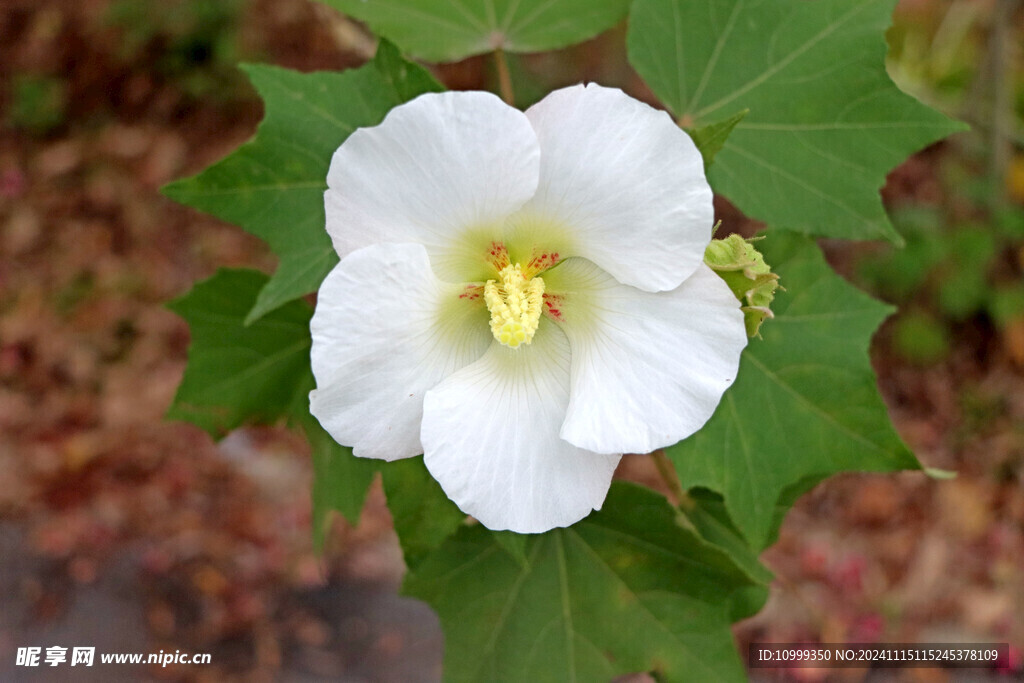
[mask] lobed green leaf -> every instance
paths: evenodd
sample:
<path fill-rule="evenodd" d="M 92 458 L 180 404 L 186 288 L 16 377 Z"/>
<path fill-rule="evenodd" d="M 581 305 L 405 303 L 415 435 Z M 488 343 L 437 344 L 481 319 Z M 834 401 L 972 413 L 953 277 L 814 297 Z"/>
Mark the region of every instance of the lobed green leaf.
<path fill-rule="evenodd" d="M 781 520 L 777 506 L 789 507 L 798 495 L 824 477 L 844 470 L 889 471 L 922 467 L 895 432 L 877 388 L 868 353 L 871 336 L 892 310 L 850 285 L 832 271 L 814 242 L 798 235 L 772 233 L 758 245 L 786 288 L 777 294 L 773 307 L 776 316 L 761 328 L 762 340 L 752 339 L 743 354 L 737 381 L 727 392 L 711 420 L 696 434 L 667 450 L 684 487 L 705 487 L 722 494 L 731 519 L 756 550 L 767 546 Z"/>
<path fill-rule="evenodd" d="M 851 239 L 900 239 L 887 218 L 878 193 L 889 170 L 913 152 L 964 127 L 901 92 L 887 76 L 885 33 L 896 0 L 636 0 L 631 9 L 628 42 L 630 63 L 688 130 L 728 122 L 745 109 L 750 113 L 738 122 L 708 170 L 712 186 L 752 217 L 798 232 Z"/>
<path fill-rule="evenodd" d="M 253 301 L 266 284 L 267 276 L 251 270 L 221 270 L 213 277 L 194 286 L 191 291 L 168 305 L 189 323 L 192 336 L 185 375 L 166 417 L 191 422 L 218 438 L 242 424 L 287 419 L 301 424 L 310 443 L 314 473 L 312 493 L 314 546 L 321 550 L 331 510 L 340 511 L 350 522 L 357 523 L 369 484 L 381 463 L 353 457 L 351 449 L 337 444 L 308 412 L 308 394 L 314 384 L 309 364 L 311 307 L 303 301 L 290 301 L 248 326 L 244 323 Z"/>
<path fill-rule="evenodd" d="M 325 229 L 323 197 L 328 169 L 334 151 L 356 128 L 377 125 L 391 108 L 422 93 L 443 89 L 425 70 L 402 59 L 392 45 L 382 41 L 374 61 L 360 68 L 340 73 L 324 72 L 305 74 L 267 65 L 250 65 L 243 67 L 265 103 L 265 116 L 254 139 L 198 175 L 168 184 L 163 190 L 168 197 L 228 221 L 267 241 L 279 260 L 278 269 L 261 290 L 246 318 L 247 325 L 287 302 L 314 291 L 338 260 Z"/>
<path fill-rule="evenodd" d="M 690 529 L 662 496 L 639 486 L 614 482 L 602 509 L 569 528 L 521 538 L 523 554 L 480 526 L 464 527 L 410 572 L 403 590 L 430 603 L 439 613 L 446 638 L 445 679 L 452 681 L 603 681 L 624 673 L 652 670 L 663 681 L 699 680 L 740 681 L 746 679 L 729 630 L 732 614 L 760 607 L 749 599 L 752 591 L 765 595 L 764 588 L 721 550 L 706 543 Z"/>
<path fill-rule="evenodd" d="M 629 0 L 372 0 L 320 0 L 326 4 L 367 23 L 374 32 L 391 40 L 416 57 L 435 62 L 454 61 L 473 55 L 500 49 L 510 52 L 536 52 L 564 47 L 590 38 L 612 27 L 624 18 L 629 6 Z"/>
<path fill-rule="evenodd" d="M 308 413 L 307 395 L 314 383 L 309 364 L 311 307 L 303 301 L 294 301 L 280 307 L 254 324 L 246 327 L 245 319 L 257 295 L 266 284 L 268 277 L 256 271 L 221 269 L 215 276 L 195 285 L 191 291 L 168 304 L 169 308 L 184 318 L 190 325 L 191 340 L 186 371 L 166 417 L 191 422 L 218 438 L 247 421 L 269 422 L 285 417 Z"/>

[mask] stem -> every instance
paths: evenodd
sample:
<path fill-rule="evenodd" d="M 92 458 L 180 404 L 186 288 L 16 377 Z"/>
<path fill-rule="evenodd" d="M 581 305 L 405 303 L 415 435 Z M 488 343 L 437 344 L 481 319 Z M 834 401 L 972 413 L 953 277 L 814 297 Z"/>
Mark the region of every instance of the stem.
<path fill-rule="evenodd" d="M 697 503 L 682 489 L 672 464 L 662 449 L 653 453 L 652 456 L 660 476 L 678 502 L 678 506 L 681 510 L 688 511 L 693 509 Z"/>
<path fill-rule="evenodd" d="M 998 207 L 1005 201 L 1006 183 L 1006 174 L 1012 152 L 1013 104 L 1009 65 L 1011 58 L 1012 20 L 1020 0 L 999 0 L 993 17 L 992 34 L 989 42 L 991 77 L 993 90 L 991 116 L 992 126 L 990 143 L 991 147 L 990 173 L 994 186 L 993 204 Z"/>
<path fill-rule="evenodd" d="M 514 91 L 507 61 L 503 50 L 499 47 L 494 50 L 496 68 L 499 81 L 499 90 L 502 98 L 509 106 L 514 106 Z"/>

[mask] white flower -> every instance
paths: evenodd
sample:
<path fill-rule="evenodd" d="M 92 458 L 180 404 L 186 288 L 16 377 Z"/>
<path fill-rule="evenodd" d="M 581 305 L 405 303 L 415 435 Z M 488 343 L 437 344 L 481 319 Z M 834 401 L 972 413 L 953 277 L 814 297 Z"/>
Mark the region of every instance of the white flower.
<path fill-rule="evenodd" d="M 341 261 L 322 284 L 312 325 L 312 366 L 318 387 L 311 395 L 311 411 L 338 442 L 353 447 L 357 456 L 394 460 L 423 453 L 428 470 L 461 509 L 488 527 L 530 533 L 572 524 L 601 506 L 622 452 L 649 452 L 688 437 L 706 422 L 735 376 L 746 338 L 742 312 L 728 287 L 701 261 L 713 227 L 712 195 L 698 150 L 667 115 L 610 88 L 582 85 L 555 91 L 523 114 L 490 94 L 477 92 L 429 93 L 392 110 L 378 127 L 356 130 L 333 155 L 325 198 L 328 230 Z"/>

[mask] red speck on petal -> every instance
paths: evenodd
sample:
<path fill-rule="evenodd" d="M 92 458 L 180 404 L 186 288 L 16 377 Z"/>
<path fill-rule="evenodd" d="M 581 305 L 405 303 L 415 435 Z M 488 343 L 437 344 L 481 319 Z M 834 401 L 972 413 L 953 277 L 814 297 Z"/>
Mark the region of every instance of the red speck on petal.
<path fill-rule="evenodd" d="M 486 260 L 499 272 L 510 264 L 507 249 L 502 242 L 493 241 L 488 250 Z"/>
<path fill-rule="evenodd" d="M 560 256 L 558 252 L 552 252 L 542 251 L 538 253 L 535 253 L 528 263 L 524 271 L 530 278 L 554 266 L 559 260 Z"/>
<path fill-rule="evenodd" d="M 554 319 L 559 321 L 563 320 L 561 309 L 562 301 L 563 297 L 555 294 L 544 294 L 543 299 L 546 311 L 547 314 Z"/>

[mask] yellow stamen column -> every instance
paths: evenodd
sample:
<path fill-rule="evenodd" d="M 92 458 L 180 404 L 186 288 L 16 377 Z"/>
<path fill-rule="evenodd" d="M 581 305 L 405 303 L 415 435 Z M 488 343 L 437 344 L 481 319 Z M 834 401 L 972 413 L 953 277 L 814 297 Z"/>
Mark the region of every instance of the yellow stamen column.
<path fill-rule="evenodd" d="M 495 339 L 504 345 L 514 349 L 523 344 L 530 345 L 538 326 L 543 304 L 544 283 L 541 277 L 526 279 L 519 264 L 505 266 L 500 272 L 501 281 L 489 280 L 484 287 L 484 299 L 491 316 L 490 327 Z"/>

